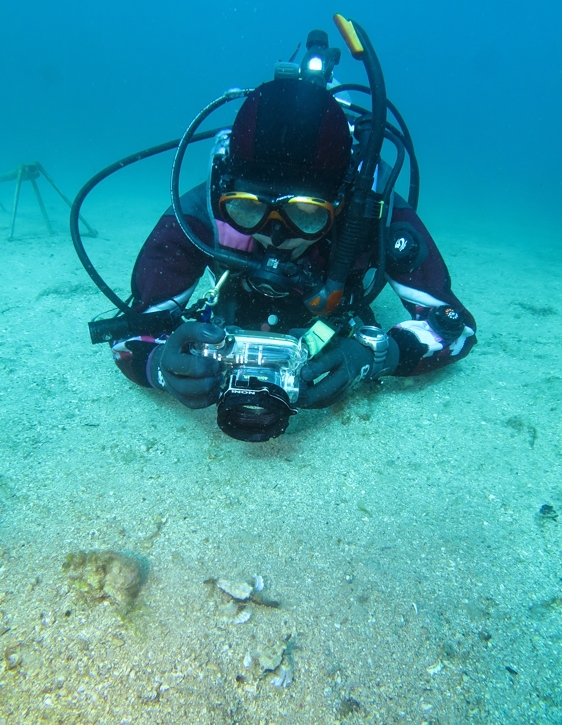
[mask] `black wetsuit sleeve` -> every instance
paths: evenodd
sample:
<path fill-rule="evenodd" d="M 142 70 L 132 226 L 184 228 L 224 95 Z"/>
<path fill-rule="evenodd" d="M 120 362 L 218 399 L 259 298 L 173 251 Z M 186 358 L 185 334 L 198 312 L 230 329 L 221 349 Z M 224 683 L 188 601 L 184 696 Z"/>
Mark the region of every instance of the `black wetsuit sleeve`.
<path fill-rule="evenodd" d="M 181 229 L 171 209 L 168 209 L 151 232 L 140 251 L 133 270 L 131 284 L 136 310 L 141 312 L 152 306 L 181 293 L 188 289 L 202 276 L 209 258 L 192 244 Z M 213 232 L 206 209 L 204 185 L 200 185 L 181 197 L 181 202 L 187 223 L 205 244 L 212 244 Z"/>
<path fill-rule="evenodd" d="M 414 210 L 407 206 L 394 209 L 392 221 L 410 224 L 419 234 L 425 248 L 421 263 L 415 268 L 401 273 L 388 275 L 388 281 L 401 300 L 412 319 L 394 326 L 388 333 L 398 344 L 400 352 L 400 360 L 395 376 L 412 376 L 442 367 L 465 357 L 476 343 L 476 323 L 473 316 L 452 291 L 449 271 L 432 237 Z M 446 340 L 433 330 L 428 320 L 431 310 L 442 305 L 453 307 L 462 317 L 465 326 L 463 332 L 453 340 Z"/>
<path fill-rule="evenodd" d="M 160 219 L 146 240 L 137 258 L 133 271 L 131 285 L 134 301 L 133 308 L 138 312 L 142 312 L 153 306 L 185 292 L 191 288 L 203 274 L 209 258 L 191 244 L 179 225 L 170 207 Z M 151 379 L 151 361 L 159 346 L 165 342 L 167 335 L 153 336 L 134 336 L 125 340 L 115 340 L 111 344 L 114 360 L 123 374 L 133 382 L 144 387 L 160 387 L 156 381 Z M 213 237 L 212 227 L 207 214 L 204 185 L 199 185 L 181 197 L 181 203 L 188 224 L 204 243 L 211 244 Z"/>

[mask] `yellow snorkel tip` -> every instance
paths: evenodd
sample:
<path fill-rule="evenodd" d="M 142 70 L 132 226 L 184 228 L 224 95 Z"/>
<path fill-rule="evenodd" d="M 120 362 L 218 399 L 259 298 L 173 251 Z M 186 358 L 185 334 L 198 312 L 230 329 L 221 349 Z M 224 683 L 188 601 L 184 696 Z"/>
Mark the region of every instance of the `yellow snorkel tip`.
<path fill-rule="evenodd" d="M 352 21 L 346 19 L 340 14 L 335 14 L 333 18 L 336 25 L 351 53 L 354 58 L 360 60 L 364 54 L 364 49 L 357 35 Z"/>

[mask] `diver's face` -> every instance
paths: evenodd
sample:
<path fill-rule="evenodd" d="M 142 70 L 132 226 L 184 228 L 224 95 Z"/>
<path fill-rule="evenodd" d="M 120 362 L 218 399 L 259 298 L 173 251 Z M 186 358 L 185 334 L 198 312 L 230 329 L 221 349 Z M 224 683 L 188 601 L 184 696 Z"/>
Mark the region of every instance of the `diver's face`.
<path fill-rule="evenodd" d="M 302 255 L 315 241 L 307 240 L 300 238 L 290 238 L 285 240 L 276 248 L 283 250 L 291 250 L 291 261 Z M 251 236 L 265 247 L 272 246 L 272 237 L 259 233 L 255 233 Z"/>
<path fill-rule="evenodd" d="M 314 200 L 322 199 L 323 195 L 313 188 L 297 187 L 282 189 L 245 180 L 235 180 L 233 190 L 257 195 L 265 212 L 264 223 L 258 227 L 260 231 L 248 232 L 265 248 L 273 246 L 277 249 L 291 252 L 290 259 L 294 260 L 300 256 L 313 244 L 323 237 L 328 230 L 321 229 L 318 237 L 312 240 L 297 236 L 299 232 L 299 224 L 304 224 L 303 228 L 309 230 L 311 221 L 316 220 L 319 210 L 318 205 L 296 203 L 286 212 L 275 207 L 275 200 L 281 200 L 285 197 L 307 197 Z M 321 226 L 326 220 L 326 216 L 321 216 Z M 284 216 L 285 212 L 290 216 L 289 220 Z M 306 215 L 311 215 L 310 222 Z M 243 232 L 240 227 L 233 226 Z"/>

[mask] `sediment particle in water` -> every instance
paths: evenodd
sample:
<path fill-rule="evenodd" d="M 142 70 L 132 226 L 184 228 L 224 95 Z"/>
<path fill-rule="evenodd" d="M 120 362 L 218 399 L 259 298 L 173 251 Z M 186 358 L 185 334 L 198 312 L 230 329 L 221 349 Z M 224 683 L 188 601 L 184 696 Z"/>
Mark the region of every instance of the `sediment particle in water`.
<path fill-rule="evenodd" d="M 141 589 L 144 579 L 141 562 L 134 557 L 110 550 L 70 553 L 63 566 L 73 584 L 89 598 L 95 600 L 107 599 L 118 606 L 122 613 L 126 613 L 131 609 Z"/>

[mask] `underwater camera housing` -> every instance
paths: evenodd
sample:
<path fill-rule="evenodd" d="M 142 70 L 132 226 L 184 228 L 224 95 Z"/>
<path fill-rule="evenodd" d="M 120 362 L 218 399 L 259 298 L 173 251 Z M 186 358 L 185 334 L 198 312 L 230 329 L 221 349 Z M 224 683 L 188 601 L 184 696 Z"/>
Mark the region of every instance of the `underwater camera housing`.
<path fill-rule="evenodd" d="M 221 392 L 217 406 L 217 424 L 224 433 L 238 440 L 257 442 L 267 441 L 284 433 L 288 425 L 290 416 L 298 412 L 294 406 L 299 394 L 299 372 L 309 357 L 307 347 L 298 339 L 289 335 L 248 331 L 228 327 L 223 341 L 218 344 L 194 343 L 189 347 L 192 354 L 213 358 L 223 363 L 227 371 L 226 383 Z"/>

